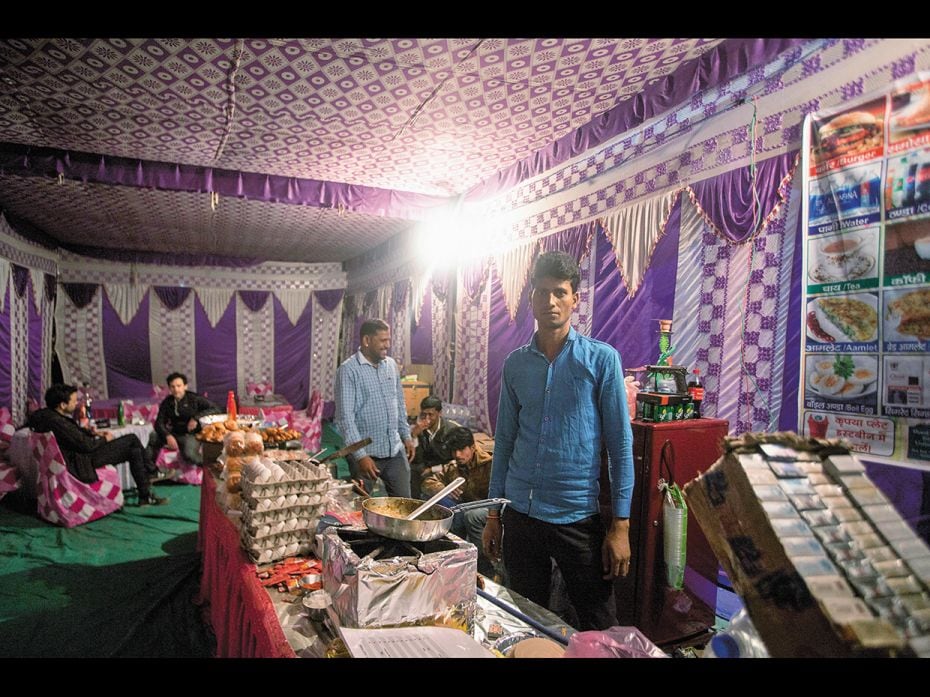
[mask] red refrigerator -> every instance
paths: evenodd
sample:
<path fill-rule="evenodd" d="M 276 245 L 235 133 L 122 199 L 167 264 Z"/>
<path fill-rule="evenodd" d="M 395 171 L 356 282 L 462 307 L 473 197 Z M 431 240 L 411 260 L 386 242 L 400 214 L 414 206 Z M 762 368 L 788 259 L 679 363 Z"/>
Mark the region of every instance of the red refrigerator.
<path fill-rule="evenodd" d="M 689 515 L 687 526 L 687 563 L 684 588 L 678 591 L 667 585 L 663 543 L 663 493 L 658 490 L 659 478 L 683 485 L 708 468 L 722 455 L 722 442 L 728 431 L 728 421 L 719 419 L 702 418 L 682 421 L 656 423 L 632 421 L 635 482 L 631 509 L 630 540 L 632 556 L 629 576 L 614 581 L 618 624 L 637 627 L 657 645 L 689 644 L 689 640 L 703 637 L 714 624 L 718 569 L 716 558 L 693 516 Z"/>

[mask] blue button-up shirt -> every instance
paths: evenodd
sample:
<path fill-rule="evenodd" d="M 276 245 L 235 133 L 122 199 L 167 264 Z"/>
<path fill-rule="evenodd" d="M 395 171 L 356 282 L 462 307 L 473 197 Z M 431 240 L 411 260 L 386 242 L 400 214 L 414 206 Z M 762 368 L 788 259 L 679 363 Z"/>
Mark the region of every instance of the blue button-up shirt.
<path fill-rule="evenodd" d="M 619 352 L 609 345 L 582 335 L 570 328 L 565 345 L 551 364 L 538 347 L 535 334 L 530 343 L 513 351 L 504 362 L 489 497 L 508 497 L 514 510 L 557 525 L 575 522 L 598 513 L 599 478 L 602 444 L 606 446 L 609 460 L 612 512 L 615 517 L 629 518 L 634 478 L 632 455 L 632 437 Z"/>
<path fill-rule="evenodd" d="M 335 382 L 335 397 L 336 401 L 335 426 L 348 445 L 367 437 L 373 439 L 370 445 L 354 452 L 354 457 L 391 457 L 399 452 L 410 435 L 399 372 L 396 362 L 390 356 L 374 365 L 359 350 L 339 366 Z"/>

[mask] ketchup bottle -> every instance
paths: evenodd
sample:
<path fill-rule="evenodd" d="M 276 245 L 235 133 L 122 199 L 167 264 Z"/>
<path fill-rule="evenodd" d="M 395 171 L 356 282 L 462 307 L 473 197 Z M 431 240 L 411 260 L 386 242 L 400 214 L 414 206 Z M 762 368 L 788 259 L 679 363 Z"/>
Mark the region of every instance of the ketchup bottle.
<path fill-rule="evenodd" d="M 236 419 L 237 415 L 236 400 L 234 391 L 230 390 L 227 397 L 227 419 Z"/>

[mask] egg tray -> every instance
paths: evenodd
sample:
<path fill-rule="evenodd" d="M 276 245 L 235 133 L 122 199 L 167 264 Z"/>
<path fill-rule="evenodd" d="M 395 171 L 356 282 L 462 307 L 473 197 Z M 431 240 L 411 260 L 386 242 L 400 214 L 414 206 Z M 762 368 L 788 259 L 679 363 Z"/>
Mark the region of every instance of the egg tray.
<path fill-rule="evenodd" d="M 255 480 L 252 469 L 244 466 L 242 470 L 242 479 L 251 481 L 256 484 L 268 484 L 293 481 L 316 481 L 332 477 L 329 467 L 298 461 L 279 460 L 272 463 L 284 471 L 285 475 L 282 479 L 276 479 Z"/>
<path fill-rule="evenodd" d="M 307 555 L 312 552 L 313 541 L 312 536 L 307 533 L 287 532 L 256 540 L 244 532 L 241 536 L 242 545 L 254 563 L 265 563 L 292 556 Z"/>
<path fill-rule="evenodd" d="M 276 509 L 265 511 L 255 511 L 244 506 L 240 510 L 245 523 L 251 525 L 275 523 L 292 518 L 304 518 L 319 515 L 326 506 L 322 502 L 314 505 L 301 505 Z"/>
<path fill-rule="evenodd" d="M 254 523 L 248 524 L 243 519 L 241 530 L 243 538 L 252 543 L 257 543 L 278 535 L 288 533 L 307 533 L 313 529 L 314 532 L 319 521 L 319 514 L 309 515 L 297 517 L 297 516 L 271 523 L 258 524 Z M 308 533 L 307 537 L 312 537 Z"/>
<path fill-rule="evenodd" d="M 282 482 L 271 484 L 254 484 L 242 479 L 240 485 L 243 498 L 252 502 L 254 508 L 258 508 L 258 502 L 270 499 L 275 499 L 285 496 L 317 495 L 325 496 L 330 489 L 333 480 L 321 480 L 314 482 Z"/>

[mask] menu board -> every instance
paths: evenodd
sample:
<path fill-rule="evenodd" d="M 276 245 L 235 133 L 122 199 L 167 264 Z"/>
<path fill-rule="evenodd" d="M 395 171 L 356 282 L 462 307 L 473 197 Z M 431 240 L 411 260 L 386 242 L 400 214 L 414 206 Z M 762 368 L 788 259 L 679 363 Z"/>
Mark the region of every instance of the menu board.
<path fill-rule="evenodd" d="M 923 75 L 918 80 L 894 86 L 886 95 L 866 97 L 854 106 L 810 114 L 805 121 L 804 146 L 804 342 L 802 348 L 799 432 L 812 436 L 845 439 L 858 452 L 882 459 L 930 463 L 930 79 Z"/>

